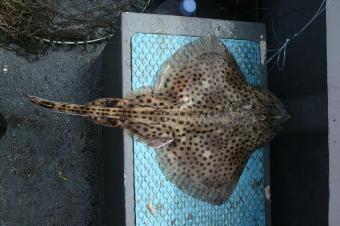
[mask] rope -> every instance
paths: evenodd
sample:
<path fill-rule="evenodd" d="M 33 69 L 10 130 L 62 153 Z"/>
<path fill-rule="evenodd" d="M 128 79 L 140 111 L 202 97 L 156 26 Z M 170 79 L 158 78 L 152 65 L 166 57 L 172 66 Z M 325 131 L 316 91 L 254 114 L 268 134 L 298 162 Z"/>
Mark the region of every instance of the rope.
<path fill-rule="evenodd" d="M 36 37 L 36 39 L 41 40 L 42 42 L 54 44 L 61 45 L 82 45 L 91 44 L 104 41 L 109 39 L 114 36 L 114 33 L 112 33 L 106 36 L 95 39 L 88 40 L 84 41 L 60 41 L 56 40 L 44 39 Z M 144 13 L 147 8 L 150 4 L 152 0 L 148 0 L 148 1 L 140 12 L 140 13 Z"/>
<path fill-rule="evenodd" d="M 312 18 L 299 30 L 295 33 L 289 38 L 287 38 L 280 48 L 272 50 L 268 50 L 267 53 L 272 52 L 274 52 L 268 59 L 266 62 L 267 64 L 276 59 L 275 64 L 273 64 L 277 66 L 278 70 L 282 71 L 284 68 L 286 61 L 286 57 L 287 47 L 290 42 L 297 37 L 309 27 L 326 9 L 329 4 L 330 4 L 332 0 L 323 0 L 323 1 L 318 9 Z M 272 22 L 272 27 L 274 36 L 277 41 L 278 39 L 275 33 L 273 23 L 273 19 Z"/>

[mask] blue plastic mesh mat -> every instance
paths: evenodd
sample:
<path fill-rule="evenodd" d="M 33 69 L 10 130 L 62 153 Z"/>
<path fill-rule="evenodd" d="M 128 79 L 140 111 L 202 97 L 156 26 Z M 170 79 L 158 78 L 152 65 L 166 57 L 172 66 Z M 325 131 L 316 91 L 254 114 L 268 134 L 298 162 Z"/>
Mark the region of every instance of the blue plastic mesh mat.
<path fill-rule="evenodd" d="M 166 179 L 159 168 L 156 158 L 156 154 L 154 150 L 141 143 L 134 141 L 133 152 L 134 150 L 134 173 L 135 213 L 136 225 L 202 225 L 207 226 L 211 225 L 215 226 L 220 225 L 243 226 L 260 226 L 265 225 L 264 171 L 263 164 L 263 149 L 256 150 L 252 155 L 243 172 L 236 188 L 227 202 L 220 206 L 211 205 L 193 198 L 182 192 L 174 185 Z M 153 86 L 157 77 L 157 72 L 162 64 L 168 58 L 178 49 L 188 43 L 196 39 L 196 37 L 165 35 L 137 33 L 132 38 L 132 90 L 147 86 Z M 260 61 L 259 46 L 256 42 L 244 40 L 221 39 L 233 55 L 240 67 L 249 83 L 257 85 L 261 85 Z"/>

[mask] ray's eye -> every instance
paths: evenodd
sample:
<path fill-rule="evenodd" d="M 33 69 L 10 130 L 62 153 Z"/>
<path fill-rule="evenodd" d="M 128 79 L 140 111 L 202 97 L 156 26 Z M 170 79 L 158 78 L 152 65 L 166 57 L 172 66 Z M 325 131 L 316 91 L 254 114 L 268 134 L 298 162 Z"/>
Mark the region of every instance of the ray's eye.
<path fill-rule="evenodd" d="M 266 116 L 264 115 L 260 115 L 259 120 L 261 121 L 265 121 L 266 120 Z"/>
<path fill-rule="evenodd" d="M 169 121 L 169 118 L 165 117 L 162 117 L 160 118 L 162 122 L 163 121 L 164 122 Z"/>

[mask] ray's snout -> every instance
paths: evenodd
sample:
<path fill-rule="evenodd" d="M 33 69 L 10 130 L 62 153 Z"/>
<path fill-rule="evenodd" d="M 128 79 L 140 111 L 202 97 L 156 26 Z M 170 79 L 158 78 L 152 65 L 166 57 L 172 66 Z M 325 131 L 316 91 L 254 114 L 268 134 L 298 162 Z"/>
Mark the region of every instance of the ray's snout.
<path fill-rule="evenodd" d="M 275 105 L 275 109 L 273 116 L 274 119 L 278 120 L 282 123 L 284 123 L 290 119 L 291 117 L 282 103 L 276 103 Z"/>

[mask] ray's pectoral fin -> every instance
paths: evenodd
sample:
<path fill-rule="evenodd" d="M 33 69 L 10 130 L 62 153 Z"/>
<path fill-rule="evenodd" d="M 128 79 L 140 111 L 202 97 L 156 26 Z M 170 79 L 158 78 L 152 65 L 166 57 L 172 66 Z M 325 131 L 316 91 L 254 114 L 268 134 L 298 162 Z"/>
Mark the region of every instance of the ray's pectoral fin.
<path fill-rule="evenodd" d="M 159 128 L 162 126 L 158 124 L 150 124 L 132 123 L 128 124 L 123 127 L 127 130 L 128 134 L 129 133 L 133 136 L 137 137 L 139 139 L 150 147 L 155 148 L 159 148 L 167 145 L 171 143 L 174 139 L 171 132 L 164 128 Z"/>
<path fill-rule="evenodd" d="M 163 64 L 158 73 L 158 78 L 154 90 L 155 95 L 162 95 L 166 97 L 172 102 L 178 102 L 188 100 L 195 106 L 205 106 L 208 104 L 215 106 L 217 101 L 234 98 L 234 94 L 240 92 L 240 86 L 245 84 L 244 78 L 233 56 L 217 38 L 216 36 L 209 36 L 200 38 L 188 44 L 181 48 Z"/>
<path fill-rule="evenodd" d="M 248 149 L 249 141 L 245 138 L 232 136 L 218 130 L 209 134 L 202 134 L 198 136 L 194 134 L 183 137 L 177 138 L 170 144 L 165 147 L 161 148 L 156 152 L 160 168 L 169 180 L 184 192 L 191 196 L 206 202 L 217 205 L 223 204 L 232 193 L 238 181 L 242 171 L 251 153 Z"/>

